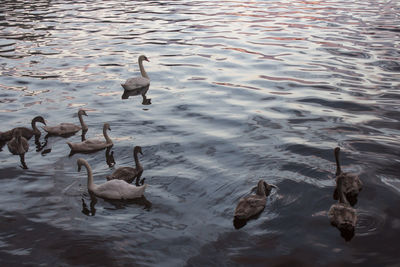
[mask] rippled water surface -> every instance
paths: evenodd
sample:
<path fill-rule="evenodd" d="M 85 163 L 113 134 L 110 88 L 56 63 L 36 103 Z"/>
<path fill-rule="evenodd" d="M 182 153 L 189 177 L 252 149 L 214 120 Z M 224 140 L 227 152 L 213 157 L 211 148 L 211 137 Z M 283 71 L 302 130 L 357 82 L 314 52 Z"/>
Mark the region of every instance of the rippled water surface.
<path fill-rule="evenodd" d="M 37 1 L 3 0 L 0 6 L 0 132 L 19 126 L 29 126 L 33 116 L 42 115 L 49 126 L 64 122 L 78 122 L 76 111 L 82 107 L 88 114 L 85 120 L 89 127 L 86 137 L 101 137 L 103 122 L 110 122 L 115 166 L 109 168 L 105 151 L 70 156 L 66 141 L 78 142 L 82 136 L 44 138 L 43 129 L 38 150 L 32 138 L 29 151 L 25 156 L 29 170 L 21 169 L 18 156 L 10 155 L 6 144 L 0 154 L 0 261 L 2 266 L 45 264 L 50 266 L 81 265 L 129 266 L 134 265 L 165 266 L 259 266 L 284 264 L 309 266 L 318 265 L 391 265 L 399 263 L 400 213 L 399 207 L 400 131 L 400 2 L 387 0 L 275 1 Z M 140 158 L 148 186 L 144 199 L 130 202 L 91 201 L 86 188 L 86 172 L 77 172 L 76 160 L 83 156 L 92 166 L 96 183 L 101 183 L 116 167 L 133 165 L 132 150 L 135 145 L 143 146 L 143 154 Z M 354 237 L 349 241 L 344 240 L 337 229 L 331 226 L 326 214 L 333 202 L 335 162 L 332 149 L 340 145 L 343 170 L 358 173 L 365 185 L 356 205 L 358 220 Z M 248 194 L 260 178 L 279 187 L 268 197 L 267 206 L 258 218 L 237 230 L 233 225 L 233 213 L 239 199 Z M 120 84 L 128 78 L 139 74 L 137 59 L 142 53 L 148 57 L 145 67 L 152 81 L 144 99 L 139 94 L 122 100 L 123 89 Z"/>

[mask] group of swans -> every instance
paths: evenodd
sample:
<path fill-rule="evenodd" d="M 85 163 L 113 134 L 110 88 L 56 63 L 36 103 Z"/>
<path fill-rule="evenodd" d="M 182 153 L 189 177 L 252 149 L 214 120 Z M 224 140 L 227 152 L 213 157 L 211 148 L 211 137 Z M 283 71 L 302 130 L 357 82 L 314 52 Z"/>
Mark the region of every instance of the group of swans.
<path fill-rule="evenodd" d="M 115 170 L 111 175 L 107 176 L 107 182 L 99 185 L 94 184 L 93 179 L 92 170 L 89 164 L 86 160 L 79 158 L 77 162 L 78 166 L 78 171 L 80 171 L 82 166 L 86 166 L 88 177 L 88 191 L 101 198 L 114 199 L 131 199 L 143 196 L 144 191 L 147 185 L 143 184 L 145 179 L 140 180 L 143 170 L 138 158 L 138 153 L 143 155 L 141 146 L 135 146 L 133 152 L 135 167 L 121 167 Z M 78 114 L 80 125 L 69 123 L 63 123 L 52 126 L 47 126 L 45 120 L 40 116 L 35 117 L 32 121 L 32 129 L 24 127 L 17 127 L 5 132 L 0 132 L 0 141 L 4 142 L 8 140 L 8 146 L 9 150 L 12 154 L 20 156 L 23 168 L 27 168 L 24 158 L 25 153 L 29 150 L 28 140 L 34 135 L 37 140 L 41 134 L 35 123 L 39 122 L 44 124 L 43 130 L 47 132 L 47 136 L 57 136 L 68 137 L 82 130 L 82 137 L 88 131 L 88 127 L 85 123 L 82 116 L 88 116 L 85 110 L 79 109 Z M 89 153 L 112 147 L 113 143 L 111 139 L 107 134 L 107 130 L 111 130 L 109 123 L 104 123 L 103 128 L 103 135 L 105 140 L 91 139 L 83 140 L 77 143 L 67 142 L 72 154 L 75 153 Z M 136 94 L 136 91 L 146 89 L 142 92 L 149 90 L 150 80 L 143 66 L 143 61 L 149 61 L 146 56 L 142 55 L 138 59 L 139 66 L 142 76 L 127 79 L 125 83 L 121 85 L 127 94 Z M 136 180 L 135 185 L 129 184 Z M 147 99 L 146 104 L 151 102 Z"/>
<path fill-rule="evenodd" d="M 342 235 L 346 240 L 350 240 L 354 235 L 355 228 L 357 220 L 357 216 L 356 211 L 353 207 L 357 202 L 357 198 L 359 193 L 362 189 L 362 183 L 358 176 L 354 174 L 348 173 L 343 172 L 340 167 L 339 156 L 340 148 L 336 147 L 334 150 L 335 159 L 337 168 L 336 173 L 336 189 L 335 187 L 333 198 L 339 202 L 334 204 L 333 204 L 328 212 L 328 216 L 332 225 L 338 228 Z"/>
<path fill-rule="evenodd" d="M 122 200 L 142 197 L 147 186 L 144 182 L 144 179 L 140 180 L 143 170 L 138 158 L 138 153 L 142 154 L 142 150 L 140 146 L 135 146 L 133 152 L 136 167 L 121 167 L 117 169 L 110 175 L 106 177 L 107 181 L 98 185 L 94 183 L 92 169 L 88 162 L 82 158 L 77 159 L 78 171 L 84 166 L 87 170 L 87 187 L 89 192 L 100 198 Z M 333 197 L 338 203 L 333 204 L 328 212 L 328 216 L 332 225 L 336 226 L 347 240 L 352 237 L 357 219 L 357 215 L 355 210 L 352 206 L 356 205 L 358 193 L 362 190 L 362 183 L 357 175 L 342 172 L 339 160 L 340 147 L 335 147 L 334 152 L 337 167 L 336 174 L 336 186 Z M 44 120 L 41 116 L 35 117 L 32 121 L 32 129 L 22 127 L 18 127 L 5 132 L 0 132 L 0 141 L 8 141 L 8 147 L 11 153 L 16 155 L 20 155 L 22 163 L 25 155 L 29 148 L 28 141 L 34 134 L 36 138 L 40 137 L 40 132 L 36 126 L 36 122 L 41 122 L 46 126 L 42 127 L 49 135 L 67 136 L 72 135 L 81 130 L 84 134 L 88 129 L 87 125 L 83 121 L 82 115 L 88 116 L 84 110 L 79 110 L 78 115 L 81 126 L 70 123 L 64 123 L 54 126 L 47 126 Z M 268 196 L 272 189 L 277 187 L 267 183 L 261 179 L 257 185 L 256 193 L 240 199 L 234 213 L 234 221 L 235 227 L 239 228 L 244 225 L 246 221 L 258 215 L 264 210 Z M 141 76 L 127 79 L 125 83 L 120 85 L 125 89 L 123 97 L 127 98 L 130 95 L 135 95 L 139 92 L 147 92 L 150 83 L 150 79 L 145 70 L 143 65 L 143 61 L 149 61 L 146 56 L 140 55 L 138 61 Z M 113 143 L 106 131 L 111 129 L 109 123 L 104 123 L 103 128 L 103 135 L 106 141 L 100 140 L 90 139 L 77 143 L 67 142 L 72 152 L 81 152 L 86 153 L 112 147 Z M 130 184 L 135 180 L 135 185 Z"/>
<path fill-rule="evenodd" d="M 356 204 L 358 195 L 362 188 L 362 183 L 357 175 L 343 172 L 340 165 L 339 156 L 340 148 L 336 147 L 334 150 L 334 154 L 336 162 L 336 185 L 333 198 L 339 202 L 334 204 L 329 208 L 328 217 L 332 225 L 337 227 L 340 231 L 342 235 L 346 240 L 350 240 L 354 235 L 355 226 L 357 221 L 357 217 L 356 210 L 352 207 Z M 263 180 L 259 180 L 257 187 L 256 193 L 254 194 L 240 199 L 234 212 L 234 225 L 237 229 L 243 227 L 246 223 L 246 221 L 259 215 L 265 208 L 267 198 L 270 193 L 272 188 L 276 188 L 276 186 L 268 184 Z"/>
<path fill-rule="evenodd" d="M 93 181 L 93 177 L 92 170 L 88 162 L 82 158 L 77 159 L 78 171 L 80 171 L 82 166 L 85 166 L 87 170 L 88 180 L 88 191 L 98 197 L 107 199 L 124 200 L 133 199 L 142 197 L 147 186 L 144 182 L 144 179 L 140 180 L 141 176 L 143 172 L 143 168 L 138 159 L 138 153 L 143 155 L 141 146 L 135 146 L 133 150 L 133 155 L 136 167 L 121 167 L 115 170 L 111 175 L 107 176 L 107 182 L 97 185 Z M 135 94 L 141 90 L 146 93 L 150 84 L 150 80 L 143 66 L 143 61 L 149 61 L 147 57 L 143 55 L 138 57 L 139 68 L 142 76 L 127 79 L 125 83 L 120 85 L 125 89 L 123 97 L 128 95 Z M 68 143 L 72 151 L 81 152 L 96 151 L 107 147 L 111 147 L 113 144 L 107 134 L 107 130 L 111 130 L 109 124 L 105 123 L 103 129 L 103 134 L 106 141 L 104 142 L 97 140 L 86 140 L 80 143 Z M 145 101 L 145 96 L 142 104 L 149 104 L 150 100 Z M 129 184 L 136 180 L 135 185 Z"/>

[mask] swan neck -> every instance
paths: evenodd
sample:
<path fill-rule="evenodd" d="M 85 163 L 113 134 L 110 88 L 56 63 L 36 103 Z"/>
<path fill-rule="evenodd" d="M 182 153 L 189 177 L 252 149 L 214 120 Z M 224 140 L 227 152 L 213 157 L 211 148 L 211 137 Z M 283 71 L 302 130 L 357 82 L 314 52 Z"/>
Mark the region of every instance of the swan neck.
<path fill-rule="evenodd" d="M 339 177 L 339 179 L 337 181 L 337 188 L 339 196 L 339 202 L 342 203 L 349 204 L 349 203 L 343 192 L 343 179 L 344 179 L 343 177 Z"/>
<path fill-rule="evenodd" d="M 107 143 L 112 143 L 112 141 L 108 135 L 107 133 L 107 129 L 105 126 L 103 129 L 103 134 Z"/>
<path fill-rule="evenodd" d="M 89 164 L 87 163 L 89 162 L 83 162 L 83 165 L 86 167 L 87 171 L 88 179 L 87 186 L 89 190 L 89 191 L 93 191 L 95 188 L 95 183 L 94 185 L 92 170 Z"/>
<path fill-rule="evenodd" d="M 134 159 L 136 167 L 137 169 L 140 165 L 140 163 L 138 157 L 138 151 L 135 150 L 134 153 Z"/>
<path fill-rule="evenodd" d="M 336 168 L 336 176 L 340 175 L 342 173 L 340 164 L 339 159 L 339 151 L 335 151 L 335 157 L 337 170 Z"/>
<path fill-rule="evenodd" d="M 85 123 L 83 119 L 82 114 L 78 113 L 78 117 L 81 125 L 82 130 L 86 130 L 87 129 L 87 125 Z"/>
<path fill-rule="evenodd" d="M 149 77 L 146 72 L 143 65 L 143 59 L 139 59 L 139 65 L 140 71 L 142 76 L 148 79 L 149 79 Z"/>
<path fill-rule="evenodd" d="M 35 135 L 39 133 L 40 133 L 40 132 L 36 125 L 36 120 L 32 120 L 31 124 L 33 131 Z"/>
<path fill-rule="evenodd" d="M 263 183 L 259 183 L 257 187 L 257 189 L 256 194 L 260 196 L 264 196 L 265 198 L 266 194 L 265 190 L 264 185 Z"/>

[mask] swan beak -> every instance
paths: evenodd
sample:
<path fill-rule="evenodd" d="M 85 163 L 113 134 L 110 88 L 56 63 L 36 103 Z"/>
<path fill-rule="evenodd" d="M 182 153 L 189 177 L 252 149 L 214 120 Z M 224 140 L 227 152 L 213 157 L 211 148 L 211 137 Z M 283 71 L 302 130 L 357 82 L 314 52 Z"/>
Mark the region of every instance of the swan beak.
<path fill-rule="evenodd" d="M 78 172 L 82 171 L 81 170 L 81 165 L 78 165 Z"/>
<path fill-rule="evenodd" d="M 144 60 L 148 62 L 150 62 L 148 58 L 146 57 Z"/>

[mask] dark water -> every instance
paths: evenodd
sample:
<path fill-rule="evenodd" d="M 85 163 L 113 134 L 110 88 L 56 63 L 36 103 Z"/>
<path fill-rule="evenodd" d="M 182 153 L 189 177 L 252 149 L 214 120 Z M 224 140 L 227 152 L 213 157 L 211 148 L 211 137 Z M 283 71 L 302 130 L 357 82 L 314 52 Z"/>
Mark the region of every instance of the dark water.
<path fill-rule="evenodd" d="M 26 265 L 191 266 L 258 266 L 288 264 L 292 266 L 341 265 L 394 265 L 399 263 L 400 213 L 399 207 L 400 131 L 400 3 L 395 1 L 179 1 L 32 1 L 2 0 L 0 6 L 0 95 L 1 132 L 17 126 L 29 126 L 33 116 L 42 115 L 49 125 L 65 122 L 77 122 L 76 111 L 81 107 L 87 111 L 88 137 L 100 136 L 103 123 L 110 122 L 116 166 L 110 168 L 106 162 L 105 151 L 87 155 L 78 154 L 68 157 L 69 149 L 63 137 L 49 138 L 46 147 L 38 153 L 32 138 L 26 158 L 28 170 L 21 169 L 18 157 L 10 154 L 6 146 L 0 154 L 0 260 L 2 266 Z M 142 162 L 147 185 L 146 199 L 127 203 L 99 200 L 92 204 L 86 188 L 86 174 L 77 172 L 76 160 L 80 157 L 87 159 L 93 168 L 96 182 L 101 183 L 116 167 L 133 165 L 132 149 L 136 144 L 143 147 Z M 347 243 L 336 228 L 330 226 L 326 213 L 333 202 L 335 166 L 332 149 L 339 145 L 342 149 L 343 170 L 359 173 L 364 185 L 356 206 L 359 218 L 354 238 Z M 234 209 L 239 199 L 250 192 L 260 177 L 280 188 L 269 197 L 264 212 L 241 229 L 234 229 L 232 222 Z M 152 101 L 145 103 L 140 95 L 123 100 L 121 82 L 138 73 L 137 57 L 143 53 L 151 60 L 144 65 L 152 81 L 146 96 Z M 77 134 L 67 140 L 79 141 L 81 137 Z"/>

